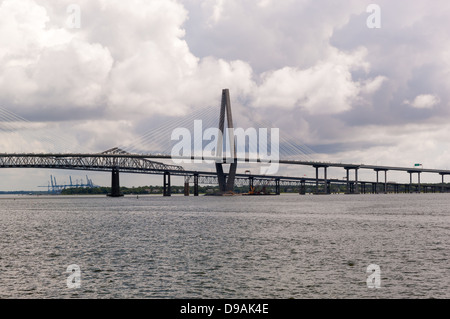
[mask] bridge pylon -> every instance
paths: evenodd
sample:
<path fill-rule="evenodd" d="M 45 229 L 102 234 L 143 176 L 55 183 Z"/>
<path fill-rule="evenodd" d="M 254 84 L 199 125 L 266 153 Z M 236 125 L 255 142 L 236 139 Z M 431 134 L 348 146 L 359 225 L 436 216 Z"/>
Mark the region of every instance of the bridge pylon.
<path fill-rule="evenodd" d="M 229 89 L 224 89 L 222 92 L 222 97 L 219 122 L 219 129 L 221 133 L 221 137 L 218 138 L 216 151 L 219 162 L 216 162 L 216 169 L 219 185 L 220 193 L 229 193 L 233 191 L 235 182 L 235 177 L 237 168 L 235 139 L 230 98 Z M 231 153 L 232 162 L 231 162 L 228 174 L 224 174 L 223 164 L 223 146 L 225 141 L 228 137 L 229 149 Z M 227 129 L 225 129 L 225 116 L 227 119 Z"/>

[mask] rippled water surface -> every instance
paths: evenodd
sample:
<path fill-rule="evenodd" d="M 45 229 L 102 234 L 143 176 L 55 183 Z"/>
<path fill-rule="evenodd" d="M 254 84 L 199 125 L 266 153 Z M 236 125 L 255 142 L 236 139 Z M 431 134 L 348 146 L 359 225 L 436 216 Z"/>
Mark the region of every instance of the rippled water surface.
<path fill-rule="evenodd" d="M 117 199 L 101 197 L 38 197 L 28 196 L 0 198 L 0 298 L 450 298 L 450 194 L 401 194 L 403 195 L 307 196 L 291 195 L 243 197 L 128 197 Z M 381 289 L 367 288 L 367 268 L 372 263 L 381 267 Z M 77 264 L 81 269 L 81 289 L 67 288 L 67 266 Z"/>

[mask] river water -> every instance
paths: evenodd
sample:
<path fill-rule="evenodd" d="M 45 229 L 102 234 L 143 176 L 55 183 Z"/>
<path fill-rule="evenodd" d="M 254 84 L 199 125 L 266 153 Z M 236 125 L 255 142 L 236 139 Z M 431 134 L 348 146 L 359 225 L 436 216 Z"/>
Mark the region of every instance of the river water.
<path fill-rule="evenodd" d="M 0 197 L 0 298 L 220 298 L 266 299 L 309 298 L 450 298 L 450 194 L 401 194 L 397 195 L 359 195 L 303 196 L 295 195 L 224 197 L 143 196 L 114 199 L 105 197 L 19 196 Z M 380 266 L 380 288 L 368 288 L 366 270 L 371 263 Z M 69 289 L 67 266 L 79 265 L 81 281 L 79 289 Z"/>

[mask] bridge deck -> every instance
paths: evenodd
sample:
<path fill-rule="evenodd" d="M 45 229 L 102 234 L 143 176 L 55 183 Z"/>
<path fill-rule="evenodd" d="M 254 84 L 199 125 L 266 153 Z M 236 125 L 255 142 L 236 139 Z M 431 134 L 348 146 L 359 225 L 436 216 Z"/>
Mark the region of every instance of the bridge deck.
<path fill-rule="evenodd" d="M 105 159 L 109 158 L 124 159 L 158 160 L 171 160 L 176 159 L 193 160 L 199 158 L 193 157 L 174 157 L 170 155 L 156 154 L 106 154 L 102 153 L 98 154 L 44 154 L 26 153 L 24 154 L 0 154 L 0 165 L 3 158 L 52 158 L 56 159 L 73 158 L 77 158 L 81 159 L 86 158 L 101 158 Z M 450 170 L 444 169 L 429 169 L 413 167 L 388 166 L 378 165 L 356 164 L 343 163 L 323 162 L 306 161 L 286 160 L 282 159 L 277 161 L 279 164 L 292 165 L 298 165 L 316 167 L 332 167 L 348 169 L 366 169 L 378 171 L 400 171 L 418 173 L 435 173 L 443 175 L 450 175 Z M 242 163 L 254 163 L 248 159 L 236 158 L 235 160 Z M 215 161 L 217 157 L 203 157 L 202 160 Z M 267 161 L 258 160 L 255 162 L 262 163 L 267 163 Z M 225 162 L 226 158 L 223 159 Z"/>
<path fill-rule="evenodd" d="M 35 168 L 102 171 L 110 171 L 117 168 L 120 172 L 146 174 L 161 174 L 168 173 L 177 176 L 191 177 L 195 175 L 201 176 L 212 181 L 217 177 L 217 173 L 209 171 L 200 171 L 186 170 L 181 166 L 164 164 L 164 163 L 155 162 L 149 159 L 158 159 L 171 160 L 172 156 L 158 154 L 154 155 L 150 154 L 143 155 L 122 153 L 114 154 L 107 153 L 91 154 L 29 154 L 0 154 L 0 168 Z M 325 168 L 336 167 L 347 169 L 368 169 L 378 171 L 404 171 L 410 173 L 437 173 L 443 175 L 450 175 L 450 170 L 409 168 L 402 167 L 356 164 L 333 163 L 283 160 L 279 160 L 279 164 L 296 165 L 300 165 Z M 328 182 L 341 184 L 357 182 L 358 183 L 376 183 L 373 181 L 350 181 L 343 179 L 312 178 L 289 176 L 279 176 L 250 174 L 236 174 L 236 178 L 240 180 L 247 180 L 250 178 L 267 181 L 279 181 L 297 183 L 301 182 L 312 183 L 323 183 Z M 391 183 L 381 182 L 377 184 L 388 184 L 392 185 L 397 183 Z M 205 160 L 216 160 L 216 158 L 202 158 Z M 241 159 L 237 159 L 238 161 L 249 162 L 248 160 Z M 184 159 L 196 159 L 193 157 Z"/>

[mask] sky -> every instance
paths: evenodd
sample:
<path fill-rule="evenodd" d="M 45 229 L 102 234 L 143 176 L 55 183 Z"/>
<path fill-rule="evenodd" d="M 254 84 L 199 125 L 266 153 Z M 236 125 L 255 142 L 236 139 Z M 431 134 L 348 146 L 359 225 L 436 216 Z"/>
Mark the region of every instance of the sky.
<path fill-rule="evenodd" d="M 27 126 L 1 121 L 0 152 L 44 152 L 52 149 L 82 152 L 100 152 L 119 145 L 130 145 L 151 128 L 188 115 L 203 107 L 220 105 L 221 89 L 229 88 L 233 107 L 240 114 L 256 114 L 281 129 L 282 134 L 312 148 L 315 160 L 412 167 L 417 162 L 425 168 L 450 169 L 450 34 L 450 1 L 399 0 L 395 1 L 327 0 L 129 0 L 59 0 L 0 0 L 0 106 L 27 120 Z M 0 190 L 31 188 L 48 183 L 50 173 L 68 181 L 68 175 L 84 177 L 84 172 L 4 169 L 0 183 Z M 123 176 L 123 183 L 130 186 L 149 185 L 149 177 Z M 94 173 L 94 182 L 108 185 L 108 175 Z M 311 174 L 311 169 L 285 168 L 301 176 Z M 14 134 L 6 134 L 4 126 L 14 124 Z M 342 178 L 345 172 L 333 171 L 332 177 Z M 41 137 L 47 133 L 49 144 Z"/>

